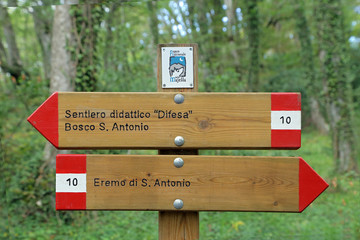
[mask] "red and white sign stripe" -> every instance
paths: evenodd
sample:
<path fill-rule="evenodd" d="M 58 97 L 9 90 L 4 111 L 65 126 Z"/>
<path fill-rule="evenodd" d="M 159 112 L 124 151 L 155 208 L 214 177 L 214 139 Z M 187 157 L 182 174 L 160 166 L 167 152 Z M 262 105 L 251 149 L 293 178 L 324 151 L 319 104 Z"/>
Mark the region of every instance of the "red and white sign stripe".
<path fill-rule="evenodd" d="M 274 148 L 296 148 L 296 149 L 301 147 L 301 95 L 298 93 L 272 93 L 271 96 L 271 147 Z"/>
<path fill-rule="evenodd" d="M 86 155 L 57 155 L 56 160 L 56 210 L 86 210 Z"/>

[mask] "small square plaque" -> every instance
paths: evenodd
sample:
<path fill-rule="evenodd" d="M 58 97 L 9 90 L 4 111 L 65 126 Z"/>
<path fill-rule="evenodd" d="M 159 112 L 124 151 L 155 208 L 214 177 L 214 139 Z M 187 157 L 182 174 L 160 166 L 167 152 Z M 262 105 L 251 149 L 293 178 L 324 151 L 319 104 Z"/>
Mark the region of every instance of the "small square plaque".
<path fill-rule="evenodd" d="M 192 46 L 188 47 L 161 47 L 162 81 L 162 88 L 194 88 L 194 53 L 193 55 L 194 50 Z"/>

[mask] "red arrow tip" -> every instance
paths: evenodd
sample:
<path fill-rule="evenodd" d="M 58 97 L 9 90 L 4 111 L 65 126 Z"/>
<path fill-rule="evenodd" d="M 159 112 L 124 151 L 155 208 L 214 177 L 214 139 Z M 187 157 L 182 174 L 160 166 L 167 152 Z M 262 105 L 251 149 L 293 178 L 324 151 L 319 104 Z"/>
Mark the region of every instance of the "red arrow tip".
<path fill-rule="evenodd" d="M 58 148 L 58 93 L 56 92 L 50 96 L 39 108 L 28 117 L 28 122 L 34 127 L 49 141 L 56 147 Z"/>
<path fill-rule="evenodd" d="M 301 212 L 317 198 L 329 185 L 329 184 L 325 182 L 325 180 L 320 177 L 300 156 L 299 161 L 299 212 Z"/>

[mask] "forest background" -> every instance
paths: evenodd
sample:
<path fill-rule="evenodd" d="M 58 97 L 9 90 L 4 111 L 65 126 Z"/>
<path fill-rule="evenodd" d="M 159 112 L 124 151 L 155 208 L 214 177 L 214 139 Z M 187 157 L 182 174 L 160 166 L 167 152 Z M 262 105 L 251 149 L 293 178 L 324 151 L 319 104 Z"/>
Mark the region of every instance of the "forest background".
<path fill-rule="evenodd" d="M 302 156 L 331 186 L 302 214 L 274 213 L 231 213 L 205 212 L 200 214 L 200 239 L 360 239 L 360 179 L 359 175 L 360 87 L 360 0 L 213 0 L 145 1 L 7 0 L 0 0 L 0 184 L 0 239 L 157 239 L 157 212 L 58 212 L 54 211 L 55 181 L 54 161 L 57 151 L 35 130 L 26 122 L 26 118 L 54 91 L 156 92 L 156 48 L 158 43 L 197 43 L 199 47 L 199 92 L 302 92 L 302 121 L 303 131 L 302 148 L 296 151 L 218 151 L 202 150 L 199 154 L 226 155 L 251 155 Z M 156 151 L 126 150 L 73 151 L 73 153 L 130 154 L 156 154 Z"/>

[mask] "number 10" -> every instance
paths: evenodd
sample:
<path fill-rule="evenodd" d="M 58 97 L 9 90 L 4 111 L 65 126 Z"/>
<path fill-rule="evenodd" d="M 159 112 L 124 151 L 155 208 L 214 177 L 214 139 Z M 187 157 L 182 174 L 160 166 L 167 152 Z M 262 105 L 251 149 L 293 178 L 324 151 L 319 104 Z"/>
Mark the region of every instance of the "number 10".
<path fill-rule="evenodd" d="M 77 178 L 73 178 L 71 182 L 71 178 L 69 178 L 66 180 L 69 184 L 69 186 L 77 186 L 78 184 L 78 179 Z"/>
<path fill-rule="evenodd" d="M 283 125 L 286 121 L 286 124 L 290 124 L 291 122 L 291 117 L 289 116 L 285 118 L 283 115 L 281 118 L 280 116 L 280 119 Z"/>

